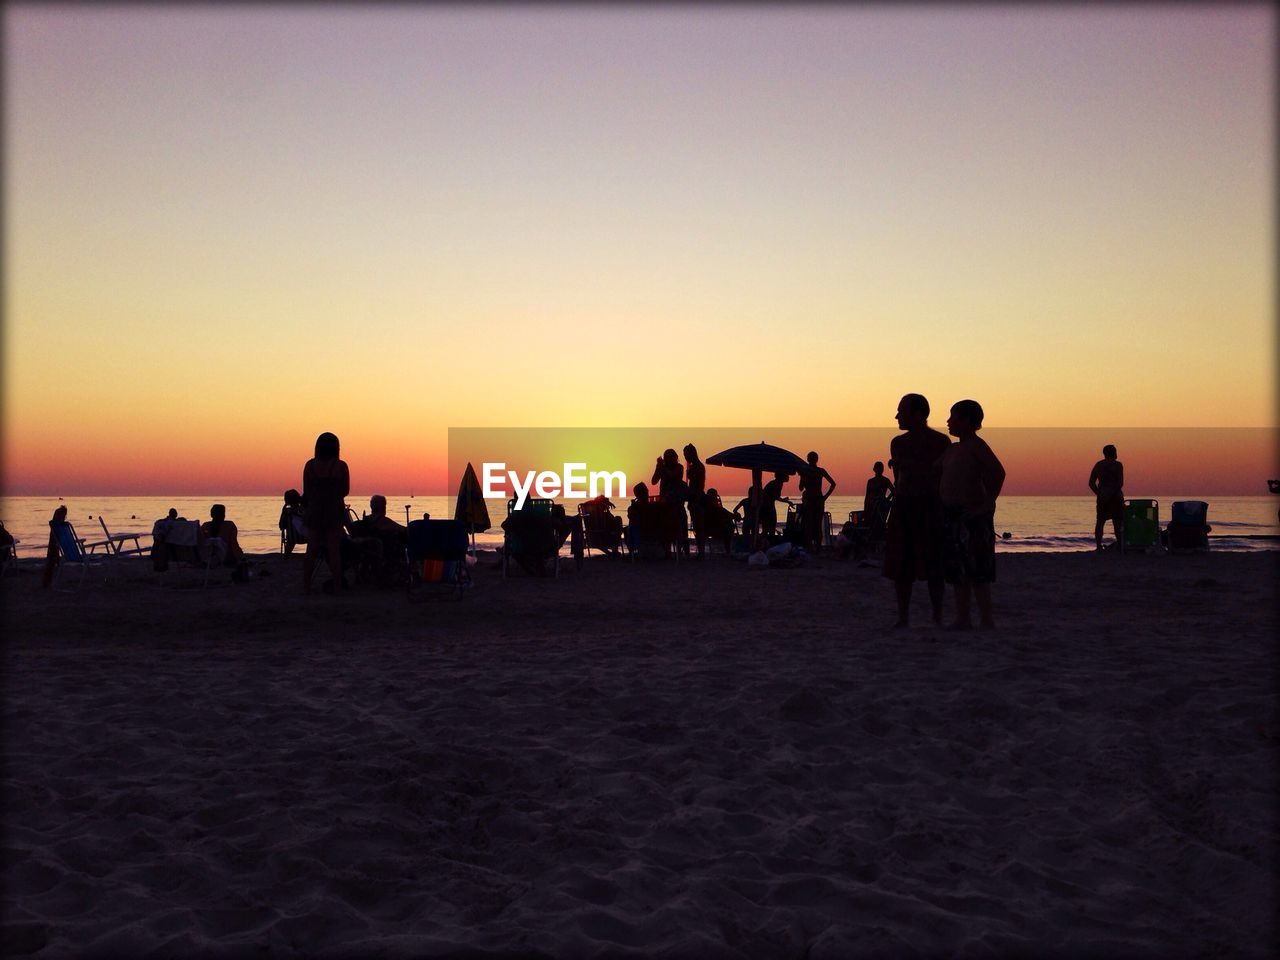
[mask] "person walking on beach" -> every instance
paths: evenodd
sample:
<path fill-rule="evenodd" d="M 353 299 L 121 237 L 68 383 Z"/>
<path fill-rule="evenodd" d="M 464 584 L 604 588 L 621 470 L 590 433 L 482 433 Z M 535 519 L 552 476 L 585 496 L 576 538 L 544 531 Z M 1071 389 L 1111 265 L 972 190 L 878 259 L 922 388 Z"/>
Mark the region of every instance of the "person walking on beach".
<path fill-rule="evenodd" d="M 823 522 L 826 501 L 834 491 L 836 483 L 827 470 L 819 465 L 819 454 L 811 450 L 807 456 L 807 466 L 799 470 L 799 486 L 801 493 L 801 514 L 802 532 L 805 549 L 816 552 L 821 545 L 823 537 Z M 821 491 L 824 479 L 830 485 L 826 492 Z"/>
<path fill-rule="evenodd" d="M 948 437 L 926 425 L 931 406 L 922 394 L 908 393 L 901 398 L 894 416 L 904 433 L 892 438 L 890 448 L 895 494 L 887 522 L 883 576 L 894 581 L 898 612 L 895 627 L 904 628 L 909 624 L 909 607 L 914 580 L 927 581 L 934 623 L 941 624 L 944 587 L 941 565 L 940 541 L 941 511 L 940 495 L 941 457 L 951 445 Z"/>
<path fill-rule="evenodd" d="M 303 566 L 304 592 L 310 593 L 316 555 L 324 548 L 333 580 L 334 594 L 341 592 L 343 585 L 340 551 L 347 518 L 345 500 L 351 488 L 348 465 L 339 458 L 340 444 L 336 434 L 325 432 L 316 439 L 313 458 L 304 465 L 302 498 L 305 505 L 305 521 L 308 537 Z"/>
<path fill-rule="evenodd" d="M 976 435 L 984 420 L 984 411 L 977 401 L 966 399 L 953 404 L 947 424 L 948 432 L 959 440 L 945 451 L 941 459 L 940 493 L 944 520 L 943 554 L 945 579 L 955 587 L 956 616 L 951 629 L 971 629 L 970 613 L 971 594 L 977 599 L 981 627 L 995 627 L 992 612 L 990 586 L 995 581 L 995 542 L 994 515 L 996 502 L 1006 476 L 1003 466 L 987 443 Z"/>
<path fill-rule="evenodd" d="M 1124 500 L 1123 487 L 1123 465 L 1117 458 L 1117 449 L 1113 444 L 1102 447 L 1103 459 L 1094 464 L 1087 484 L 1096 497 L 1095 549 L 1101 552 L 1104 525 L 1109 519 L 1112 523 L 1117 550 L 1123 551 Z"/>

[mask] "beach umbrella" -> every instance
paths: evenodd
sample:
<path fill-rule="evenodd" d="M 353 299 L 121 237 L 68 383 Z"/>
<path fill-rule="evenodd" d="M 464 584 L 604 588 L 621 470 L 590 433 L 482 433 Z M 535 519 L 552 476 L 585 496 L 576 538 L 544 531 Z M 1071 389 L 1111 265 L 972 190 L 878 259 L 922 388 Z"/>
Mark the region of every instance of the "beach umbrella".
<path fill-rule="evenodd" d="M 459 486 L 454 519 L 464 523 L 466 529 L 471 535 L 473 554 L 475 550 L 474 533 L 488 530 L 492 526 L 479 481 L 472 465 L 469 461 Z"/>
<path fill-rule="evenodd" d="M 738 445 L 709 457 L 706 462 L 712 465 L 752 470 L 752 485 L 761 490 L 763 486 L 762 475 L 764 471 L 794 474 L 807 465 L 806 461 L 794 453 L 763 442 L 756 444 Z M 753 527 L 758 529 L 760 504 L 757 498 Z"/>

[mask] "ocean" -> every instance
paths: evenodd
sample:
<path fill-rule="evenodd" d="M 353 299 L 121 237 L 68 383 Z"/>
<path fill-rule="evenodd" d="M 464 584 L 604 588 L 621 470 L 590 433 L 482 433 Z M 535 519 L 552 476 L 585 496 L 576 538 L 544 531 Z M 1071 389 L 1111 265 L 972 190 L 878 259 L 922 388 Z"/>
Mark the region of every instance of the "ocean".
<path fill-rule="evenodd" d="M 115 497 L 84 495 L 60 499 L 55 496 L 0 497 L 0 520 L 18 541 L 18 558 L 43 557 L 48 539 L 48 520 L 60 502 L 68 506 L 68 518 L 86 541 L 102 539 L 101 517 L 112 534 L 140 533 L 144 547 L 149 545 L 152 524 L 172 507 L 188 519 L 207 520 L 211 503 L 224 503 L 229 518 L 237 524 L 242 547 L 251 553 L 276 552 L 281 544 L 277 524 L 282 502 L 279 496 L 245 496 Z M 1011 538 L 997 542 L 1000 552 L 1055 552 L 1093 549 L 1094 498 L 1089 497 L 1008 496 L 997 501 L 996 532 L 1009 532 Z M 1280 496 L 1211 497 L 1190 495 L 1158 496 L 1160 524 L 1167 522 L 1173 500 L 1206 500 L 1209 504 L 1210 539 L 1213 549 L 1240 551 L 1280 549 L 1280 525 L 1276 524 Z M 388 514 L 396 520 L 417 519 L 426 514 L 439 520 L 453 516 L 454 497 L 388 495 Z M 500 524 L 505 515 L 505 501 L 487 501 L 493 528 L 476 536 L 478 547 L 492 547 L 502 543 Z M 862 509 L 862 497 L 832 496 L 827 505 L 837 529 L 851 510 Z M 368 508 L 368 494 L 350 496 L 347 502 L 358 513 Z M 742 494 L 723 499 L 731 509 Z M 616 502 L 624 514 L 627 501 Z M 1112 536 L 1109 523 L 1103 537 Z"/>

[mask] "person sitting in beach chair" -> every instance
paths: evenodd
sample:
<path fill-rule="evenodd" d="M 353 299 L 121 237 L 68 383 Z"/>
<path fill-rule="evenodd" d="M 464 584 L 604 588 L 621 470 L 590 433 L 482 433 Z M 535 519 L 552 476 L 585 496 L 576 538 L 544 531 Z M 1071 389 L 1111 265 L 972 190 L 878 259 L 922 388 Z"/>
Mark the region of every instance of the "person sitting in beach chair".
<path fill-rule="evenodd" d="M 2 522 L 0 522 L 0 576 L 16 560 L 16 540 L 5 528 Z"/>
<path fill-rule="evenodd" d="M 530 575 L 544 575 L 549 561 L 553 567 L 553 575 L 559 577 L 559 540 L 553 516 L 552 500 L 528 498 L 520 509 L 515 509 L 515 499 L 508 502 L 508 515 L 501 525 L 504 535 L 502 554 L 503 576 L 508 576 L 513 562 Z"/>
<path fill-rule="evenodd" d="M 611 512 L 615 506 L 604 494 L 579 504 L 578 511 L 582 526 L 585 550 L 596 549 L 613 559 L 620 558 L 624 525 L 622 519 Z"/>
<path fill-rule="evenodd" d="M 284 502 L 278 522 L 278 526 L 281 532 L 281 548 L 284 555 L 289 556 L 297 545 L 307 544 L 303 499 L 298 490 L 292 488 L 284 492 Z"/>
<path fill-rule="evenodd" d="M 700 520 L 703 527 L 703 537 L 707 540 L 721 545 L 727 556 L 731 551 L 732 539 L 736 530 L 734 514 L 725 507 L 716 488 L 709 488 L 704 494 Z"/>
<path fill-rule="evenodd" d="M 244 552 L 238 542 L 238 529 L 234 522 L 227 520 L 225 504 L 213 504 L 210 509 L 210 520 L 200 526 L 197 553 L 208 564 L 225 566 L 235 569 L 233 579 L 244 579 L 247 573 L 247 562 Z"/>

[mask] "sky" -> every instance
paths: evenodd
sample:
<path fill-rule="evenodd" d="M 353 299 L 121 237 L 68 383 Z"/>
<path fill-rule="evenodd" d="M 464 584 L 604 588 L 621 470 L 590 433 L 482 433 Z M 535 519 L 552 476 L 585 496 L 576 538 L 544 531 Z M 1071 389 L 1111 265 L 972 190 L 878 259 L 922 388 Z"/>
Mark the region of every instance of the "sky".
<path fill-rule="evenodd" d="M 965 396 L 981 400 L 989 427 L 1276 427 L 1274 300 L 1274 13 L 1269 6 L 618 6 L 85 6 L 17 3 L 4 6 L 4 488 L 7 493 L 272 493 L 297 484 L 318 432 L 338 433 L 357 489 L 444 490 L 449 427 L 712 425 L 769 428 L 888 426 L 901 393 L 924 392 L 939 410 Z M 1223 493 L 1265 491 L 1240 462 L 1222 471 Z"/>

